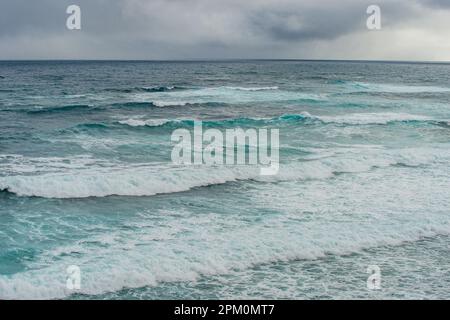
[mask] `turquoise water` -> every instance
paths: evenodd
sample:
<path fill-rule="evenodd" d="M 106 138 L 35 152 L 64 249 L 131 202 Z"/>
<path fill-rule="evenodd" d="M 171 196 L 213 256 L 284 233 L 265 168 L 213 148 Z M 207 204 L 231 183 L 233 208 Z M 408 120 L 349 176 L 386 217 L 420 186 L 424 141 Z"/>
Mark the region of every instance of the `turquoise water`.
<path fill-rule="evenodd" d="M 146 299 L 227 298 L 322 299 L 449 298 L 450 190 L 450 64 L 277 61 L 181 62 L 65 62 L 0 62 L 0 286 L 0 299 Z M 205 128 L 264 128 L 280 130 L 280 170 L 276 176 L 262 176 L 251 166 L 182 166 L 171 163 L 171 133 L 178 128 L 192 129 L 194 120 L 202 120 Z M 366 285 L 368 265 L 378 265 L 381 270 L 381 290 L 369 290 Z M 82 287 L 76 291 L 66 288 L 68 266 L 80 266 Z"/>

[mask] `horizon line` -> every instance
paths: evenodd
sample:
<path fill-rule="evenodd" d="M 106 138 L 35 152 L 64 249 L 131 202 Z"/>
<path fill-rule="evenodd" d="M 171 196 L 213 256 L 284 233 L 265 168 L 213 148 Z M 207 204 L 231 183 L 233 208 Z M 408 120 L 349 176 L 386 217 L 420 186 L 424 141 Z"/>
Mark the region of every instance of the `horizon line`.
<path fill-rule="evenodd" d="M 0 62 L 225 62 L 260 61 L 283 61 L 290 62 L 288 61 L 321 62 L 339 62 L 374 63 L 400 63 L 433 64 L 450 64 L 450 60 L 446 61 L 420 60 L 388 60 L 366 59 L 319 59 L 301 58 L 299 59 L 295 58 L 289 59 L 291 58 L 203 58 L 181 59 L 94 59 L 49 59 L 43 58 L 45 59 L 0 59 Z"/>

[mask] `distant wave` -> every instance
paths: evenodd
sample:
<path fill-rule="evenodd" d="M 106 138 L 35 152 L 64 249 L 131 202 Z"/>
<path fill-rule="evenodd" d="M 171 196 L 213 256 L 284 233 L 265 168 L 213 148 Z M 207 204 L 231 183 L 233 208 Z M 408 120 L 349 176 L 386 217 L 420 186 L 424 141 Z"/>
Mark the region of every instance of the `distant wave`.
<path fill-rule="evenodd" d="M 162 101 L 154 100 L 156 101 L 143 102 L 133 101 L 117 103 L 111 105 L 111 107 L 115 109 L 130 108 L 130 109 L 135 108 L 148 108 L 155 107 L 159 108 L 166 107 L 170 107 L 193 106 L 201 106 L 208 107 L 223 106 L 227 105 L 226 103 L 214 102 L 199 102 L 177 101 Z"/>
<path fill-rule="evenodd" d="M 125 125 L 132 127 L 168 127 L 193 126 L 195 121 L 202 121 L 203 126 L 212 127 L 238 126 L 261 125 L 286 121 L 299 121 L 308 118 L 301 115 L 291 115 L 289 116 L 284 116 L 273 118 L 240 118 L 224 119 L 212 120 L 190 119 L 182 118 L 184 119 L 136 119 L 132 118 L 118 121 L 118 124 Z"/>
<path fill-rule="evenodd" d="M 105 91 L 112 92 L 124 93 L 143 92 L 164 92 L 180 90 L 183 90 L 190 89 L 185 87 L 179 86 L 152 86 L 150 87 L 143 87 L 123 88 L 109 88 L 105 89 Z"/>
<path fill-rule="evenodd" d="M 155 126 L 155 127 L 164 125 L 164 124 L 173 122 L 175 120 L 159 119 L 150 119 L 146 120 L 134 119 L 128 119 L 126 120 L 122 120 L 117 122 L 120 124 L 127 125 L 133 127 L 148 126 L 152 127 Z"/>
<path fill-rule="evenodd" d="M 150 101 L 148 102 L 132 101 L 120 102 L 109 105 L 103 105 L 97 106 L 84 104 L 74 105 L 67 105 L 51 107 L 46 107 L 31 109 L 32 108 L 11 109 L 1 110 L 4 111 L 23 112 L 32 115 L 41 115 L 54 113 L 73 112 L 93 112 L 104 111 L 110 109 L 137 109 L 141 108 L 145 109 L 148 108 L 175 107 L 195 105 L 210 107 L 225 105 L 225 103 L 206 102 L 204 103 L 193 103 L 181 101 Z"/>
<path fill-rule="evenodd" d="M 349 81 L 345 80 L 336 79 L 334 80 L 329 80 L 328 83 L 342 86 L 346 89 L 350 91 L 363 92 L 370 92 L 393 93 L 437 93 L 450 92 L 450 88 L 445 87 L 429 86 L 405 85 L 394 84 L 380 83 L 369 83 Z"/>
<path fill-rule="evenodd" d="M 122 125 L 126 125 L 132 127 L 169 127 L 190 126 L 194 125 L 194 121 L 202 121 L 203 126 L 219 126 L 217 127 L 226 126 L 236 126 L 240 125 L 242 126 L 254 124 L 255 125 L 261 124 L 265 124 L 282 118 L 267 119 L 261 118 L 239 118 L 216 120 L 187 119 L 139 119 L 130 118 L 130 119 L 117 121 Z"/>
<path fill-rule="evenodd" d="M 127 93 L 140 92 L 169 92 L 194 89 L 196 88 L 192 88 L 180 86 L 152 86 L 150 87 L 144 87 L 122 88 L 108 88 L 104 91 L 111 92 Z M 221 88 L 230 90 L 247 91 L 256 91 L 279 90 L 278 86 L 254 87 L 246 87 L 224 86 L 226 87 L 208 88 L 202 88 L 205 89 L 219 89 Z"/>
<path fill-rule="evenodd" d="M 339 115 L 325 116 L 327 115 L 316 116 L 312 115 L 307 112 L 304 112 L 300 114 L 290 114 L 281 116 L 279 119 L 286 120 L 309 119 L 321 122 L 327 124 L 363 125 L 384 125 L 399 122 L 430 122 L 434 123 L 439 122 L 432 118 L 426 116 L 404 113 L 355 113 Z"/>
<path fill-rule="evenodd" d="M 265 87 L 224 87 L 231 90 L 246 91 L 262 91 L 273 90 L 277 90 L 280 88 L 277 86 L 269 86 Z"/>
<path fill-rule="evenodd" d="M 56 113 L 60 112 L 81 111 L 85 111 L 93 109 L 95 107 L 88 105 L 83 105 L 67 105 L 63 106 L 51 107 L 44 108 L 32 110 L 26 110 L 27 113 L 32 114 L 37 114 Z"/>
<path fill-rule="evenodd" d="M 285 91 L 279 90 L 277 86 L 257 87 L 224 87 L 195 88 L 175 87 L 124 88 L 110 89 L 104 90 L 111 91 L 134 93 L 128 101 L 118 102 L 110 104 L 100 104 L 95 106 L 79 105 L 74 105 L 47 107 L 35 110 L 24 110 L 24 111 L 35 114 L 70 111 L 77 110 L 83 108 L 93 111 L 105 110 L 111 108 L 134 108 L 163 107 L 216 106 L 224 106 L 243 103 L 250 103 L 254 104 L 259 103 L 274 102 L 297 103 L 315 103 L 323 100 L 324 96 L 293 91 Z M 83 95 L 69 95 L 65 97 L 77 98 Z M 154 92 L 156 94 L 145 94 Z"/>
<path fill-rule="evenodd" d="M 194 88 L 188 90 L 184 90 L 172 92 L 166 92 L 151 94 L 136 94 L 134 98 L 144 101 L 150 102 L 157 107 L 199 105 L 208 103 L 225 104 L 257 103 L 274 102 L 289 102 L 293 103 L 300 102 L 314 102 L 323 101 L 326 97 L 325 95 L 308 93 L 295 91 L 281 90 L 276 86 L 255 87 L 221 86 L 216 87 Z"/>
<path fill-rule="evenodd" d="M 191 104 L 191 103 L 183 101 L 152 101 L 152 104 L 157 107 L 161 107 L 176 106 L 185 106 Z"/>
<path fill-rule="evenodd" d="M 420 115 L 416 115 L 404 113 L 356 113 L 334 116 L 316 116 L 312 115 L 307 112 L 303 112 L 298 114 L 285 114 L 278 117 L 270 118 L 241 118 L 210 120 L 202 120 L 204 126 L 239 126 L 262 125 L 289 123 L 295 123 L 308 121 L 311 123 L 319 122 L 325 124 L 363 125 L 384 125 L 397 122 L 429 122 L 433 124 L 444 125 L 449 123 L 445 120 L 436 120 L 432 118 Z M 137 119 L 131 118 L 124 120 L 118 121 L 119 124 L 126 125 L 133 127 L 154 127 L 167 126 L 171 127 L 176 126 L 189 126 L 193 125 L 194 121 L 199 121 L 199 119 Z"/>
<path fill-rule="evenodd" d="M 354 113 L 338 116 L 310 116 L 325 123 L 331 123 L 353 125 L 385 124 L 388 124 L 394 122 L 410 122 L 431 121 L 435 120 L 426 116 L 410 114 L 406 113 Z"/>

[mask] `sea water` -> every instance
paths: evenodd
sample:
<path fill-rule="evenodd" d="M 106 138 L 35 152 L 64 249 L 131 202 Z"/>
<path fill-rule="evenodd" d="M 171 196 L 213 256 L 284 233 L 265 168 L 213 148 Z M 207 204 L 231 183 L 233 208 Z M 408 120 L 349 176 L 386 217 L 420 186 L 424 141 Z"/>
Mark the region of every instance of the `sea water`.
<path fill-rule="evenodd" d="M 450 64 L 307 61 L 208 61 L 202 62 L 10 61 L 0 63 L 0 299 L 159 299 L 224 298 L 315 299 L 450 298 L 450 169 Z M 192 129 L 195 121 L 201 121 L 206 128 L 279 129 L 279 174 L 261 177 L 256 170 L 240 166 L 175 165 L 171 160 L 171 133 L 178 128 Z M 369 265 L 380 267 L 380 289 L 372 290 L 367 286 Z M 69 266 L 79 267 L 80 287 L 75 290 L 67 286 Z"/>

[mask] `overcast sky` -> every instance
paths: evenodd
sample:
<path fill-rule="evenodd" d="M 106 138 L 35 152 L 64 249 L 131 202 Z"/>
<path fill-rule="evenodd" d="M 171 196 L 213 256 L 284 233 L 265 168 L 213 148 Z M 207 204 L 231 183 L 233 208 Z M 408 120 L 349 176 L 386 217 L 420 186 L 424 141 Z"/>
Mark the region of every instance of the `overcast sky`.
<path fill-rule="evenodd" d="M 0 0 L 0 59 L 211 59 L 234 58 L 352 59 L 450 61 L 450 0 L 218 0 Z M 366 10 L 370 4 L 380 5 L 382 15 L 382 29 L 378 31 L 369 31 L 366 26 L 367 15 Z M 72 3 L 81 7 L 81 30 L 67 30 L 66 25 L 66 7 Z"/>

